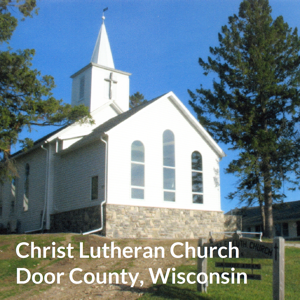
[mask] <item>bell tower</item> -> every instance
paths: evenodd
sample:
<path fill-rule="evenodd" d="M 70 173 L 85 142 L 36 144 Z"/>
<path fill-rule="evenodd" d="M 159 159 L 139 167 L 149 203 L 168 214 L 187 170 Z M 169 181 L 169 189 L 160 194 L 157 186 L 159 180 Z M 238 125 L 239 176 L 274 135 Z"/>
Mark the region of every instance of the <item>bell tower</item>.
<path fill-rule="evenodd" d="M 71 76 L 72 80 L 72 105 L 78 105 L 83 104 L 87 106 L 91 112 L 109 102 L 117 105 L 123 112 L 129 110 L 129 76 L 132 74 L 122 71 L 116 70 L 114 65 L 113 58 L 104 21 L 105 17 L 103 15 L 102 20 L 103 20 L 97 39 L 90 63 L 86 66 Z"/>

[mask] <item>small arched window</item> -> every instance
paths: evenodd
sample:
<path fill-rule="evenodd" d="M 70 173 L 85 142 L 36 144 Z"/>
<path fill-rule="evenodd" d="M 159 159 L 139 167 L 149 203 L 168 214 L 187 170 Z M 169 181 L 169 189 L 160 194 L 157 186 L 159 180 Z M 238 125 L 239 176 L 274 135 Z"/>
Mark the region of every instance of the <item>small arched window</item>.
<path fill-rule="evenodd" d="M 192 193 L 193 203 L 198 203 L 203 204 L 203 177 L 202 162 L 202 158 L 201 154 L 197 151 L 193 151 L 191 160 L 192 176 Z"/>
<path fill-rule="evenodd" d="M 136 199 L 144 199 L 145 175 L 144 177 L 145 171 L 145 163 L 144 146 L 142 142 L 138 141 L 134 141 L 131 146 L 131 198 Z"/>
<path fill-rule="evenodd" d="M 175 148 L 174 135 L 172 131 L 168 130 L 166 130 L 163 134 L 163 181 L 164 197 L 164 201 L 171 201 L 175 202 Z"/>
<path fill-rule="evenodd" d="M 23 211 L 28 211 L 29 201 L 29 183 L 30 167 L 28 163 L 27 163 L 25 167 L 25 174 L 24 189 L 23 206 Z"/>

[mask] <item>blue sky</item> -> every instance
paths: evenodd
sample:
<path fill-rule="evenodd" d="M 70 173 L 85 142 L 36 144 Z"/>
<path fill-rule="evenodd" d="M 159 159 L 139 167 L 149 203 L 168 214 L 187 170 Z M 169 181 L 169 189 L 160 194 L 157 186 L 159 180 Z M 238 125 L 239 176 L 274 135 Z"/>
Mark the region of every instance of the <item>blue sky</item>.
<path fill-rule="evenodd" d="M 10 45 L 13 49 L 33 48 L 37 51 L 33 61 L 33 67 L 41 71 L 42 75 L 52 75 L 55 79 L 56 87 L 54 91 L 54 96 L 70 104 L 71 97 L 71 81 L 70 76 L 89 63 L 101 24 L 102 10 L 107 7 L 105 23 L 109 38 L 116 69 L 132 73 L 130 84 L 130 94 L 140 91 L 149 100 L 172 90 L 186 106 L 192 111 L 188 103 L 189 97 L 187 89 L 194 91 L 201 84 L 205 87 L 211 87 L 213 76 L 205 77 L 198 63 L 198 57 L 206 59 L 209 54 L 209 47 L 218 45 L 218 34 L 221 30 L 221 26 L 227 24 L 228 17 L 238 12 L 240 0 L 109 0 L 105 1 L 95 0 L 47 0 L 38 2 L 39 14 L 30 19 L 20 22 L 11 40 Z M 300 27 L 300 0 L 270 0 L 273 18 L 282 15 L 290 27 Z M 220 144 L 227 155 L 221 162 L 221 187 L 222 209 L 227 211 L 237 206 L 239 202 L 226 200 L 226 195 L 230 192 L 235 190 L 236 177 L 224 174 L 224 169 L 234 157 L 234 153 L 229 150 L 227 146 Z M 31 133 L 31 137 L 35 140 L 52 131 L 53 128 L 40 128 Z M 288 201 L 300 200 L 299 191 L 292 193 L 285 190 Z M 4 49 L 7 45 L 1 45 L 0 50 Z"/>

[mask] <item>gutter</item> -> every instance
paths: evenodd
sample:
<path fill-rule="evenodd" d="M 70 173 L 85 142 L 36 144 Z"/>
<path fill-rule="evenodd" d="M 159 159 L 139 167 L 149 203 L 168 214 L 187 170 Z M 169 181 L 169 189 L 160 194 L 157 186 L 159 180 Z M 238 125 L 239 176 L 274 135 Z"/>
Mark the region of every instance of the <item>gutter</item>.
<path fill-rule="evenodd" d="M 104 224 L 104 210 L 103 206 L 107 203 L 107 175 L 108 157 L 108 145 L 107 141 L 103 139 L 105 134 L 105 133 L 101 136 L 100 140 L 104 143 L 105 143 L 105 186 L 104 197 L 104 201 L 101 202 L 100 209 L 101 227 L 97 229 L 82 233 L 84 235 L 86 235 L 98 232 L 103 230 Z"/>
<path fill-rule="evenodd" d="M 47 152 L 46 157 L 46 169 L 45 186 L 44 206 L 43 213 L 41 223 L 41 227 L 37 229 L 33 230 L 25 231 L 25 234 L 34 232 L 38 231 L 42 231 L 44 228 L 44 222 L 45 218 L 46 210 L 48 199 L 48 178 L 49 160 L 49 150 L 45 148 L 44 149 L 44 145 L 41 145 L 41 149 L 45 150 Z"/>

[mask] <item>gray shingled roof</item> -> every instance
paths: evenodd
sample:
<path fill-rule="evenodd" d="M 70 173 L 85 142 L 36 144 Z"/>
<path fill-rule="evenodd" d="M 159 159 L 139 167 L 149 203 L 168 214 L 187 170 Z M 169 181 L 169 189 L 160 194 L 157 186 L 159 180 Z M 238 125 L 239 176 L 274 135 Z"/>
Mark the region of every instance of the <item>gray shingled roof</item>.
<path fill-rule="evenodd" d="M 295 201 L 282 203 L 273 205 L 273 218 L 274 222 L 280 222 L 292 220 L 300 220 L 300 199 L 299 201 Z M 244 208 L 231 210 L 225 215 L 238 215 L 242 216 L 243 227 L 245 226 L 256 225 L 261 224 L 261 218 L 260 207 L 246 207 Z"/>

